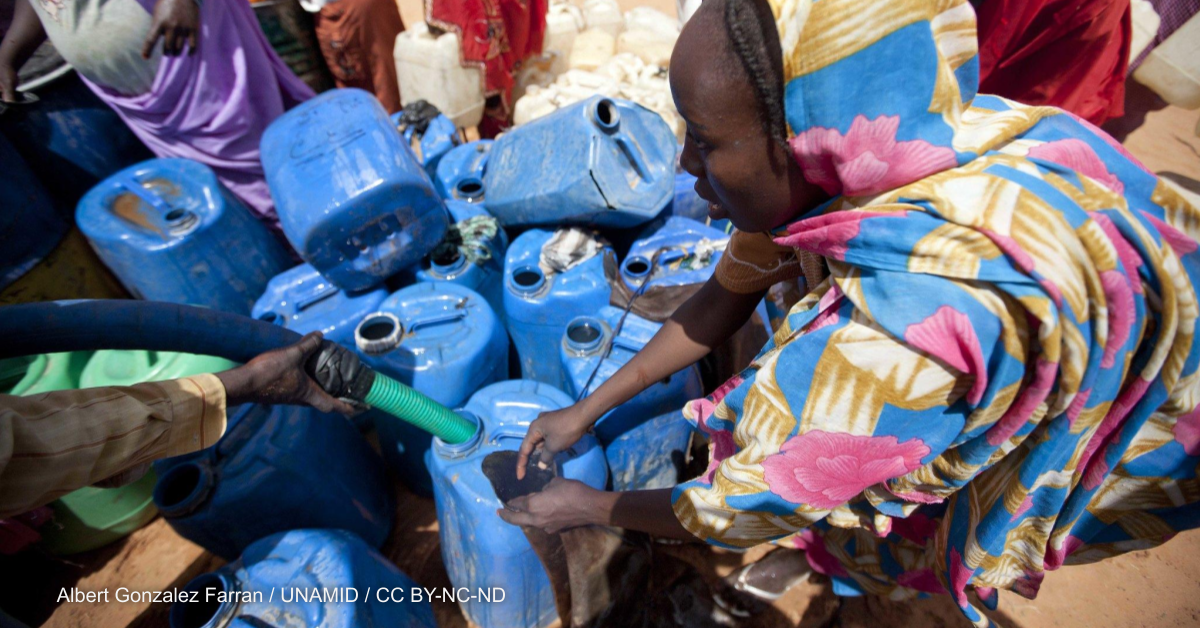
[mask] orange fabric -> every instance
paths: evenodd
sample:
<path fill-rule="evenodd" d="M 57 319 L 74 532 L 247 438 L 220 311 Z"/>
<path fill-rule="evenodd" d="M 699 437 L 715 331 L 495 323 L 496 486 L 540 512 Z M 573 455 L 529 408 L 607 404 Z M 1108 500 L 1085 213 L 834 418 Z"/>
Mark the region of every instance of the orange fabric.
<path fill-rule="evenodd" d="M 389 114 L 398 112 L 402 109 L 393 52 L 396 38 L 405 28 L 394 0 L 336 0 L 325 5 L 315 17 L 315 28 L 322 53 L 338 87 L 356 87 L 374 93 Z"/>
<path fill-rule="evenodd" d="M 1031 105 L 1048 105 L 1062 108 L 1098 125 L 1109 119 L 1123 115 L 1124 88 L 1132 35 L 1130 0 L 983 0 L 976 5 L 978 28 L 980 71 L 980 93 L 997 95 Z"/>
<path fill-rule="evenodd" d="M 803 277 L 804 271 L 796 249 L 781 246 L 775 243 L 769 234 L 735 231 L 714 270 L 714 275 L 721 286 L 730 291 L 741 294 L 750 294 L 766 290 L 775 283 Z"/>

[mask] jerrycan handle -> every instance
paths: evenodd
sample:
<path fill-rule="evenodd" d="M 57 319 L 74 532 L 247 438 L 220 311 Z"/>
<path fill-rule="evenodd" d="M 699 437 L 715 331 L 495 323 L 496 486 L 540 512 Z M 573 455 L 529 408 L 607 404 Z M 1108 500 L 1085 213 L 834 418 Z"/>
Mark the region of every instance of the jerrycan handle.
<path fill-rule="evenodd" d="M 158 219 L 162 222 L 159 226 L 162 232 L 179 235 L 187 231 L 199 221 L 193 212 L 174 208 L 162 197 L 146 188 L 129 174 L 123 174 L 116 177 L 116 182 L 118 186 L 131 193 L 156 210 Z"/>
<path fill-rule="evenodd" d="M 627 135 L 621 132 L 620 115 L 617 105 L 609 98 L 601 98 L 595 102 L 592 111 L 593 123 L 605 133 L 611 135 L 622 152 L 634 168 L 640 178 L 646 181 L 650 181 L 650 173 L 640 149 L 635 143 L 631 142 Z"/>
<path fill-rule="evenodd" d="M 337 287 L 327 280 L 322 279 L 322 283 L 315 287 L 296 297 L 296 307 L 298 311 L 302 311 L 316 304 L 337 294 L 339 290 Z"/>
<path fill-rule="evenodd" d="M 457 306 L 454 310 L 439 312 L 417 317 L 410 321 L 408 325 L 408 332 L 414 332 L 420 328 L 433 326 L 446 323 L 459 321 L 463 319 L 467 316 L 467 311 Z"/>
<path fill-rule="evenodd" d="M 629 341 L 620 336 L 616 336 L 612 341 L 612 348 L 619 348 L 635 354 L 644 347 L 635 345 Z"/>

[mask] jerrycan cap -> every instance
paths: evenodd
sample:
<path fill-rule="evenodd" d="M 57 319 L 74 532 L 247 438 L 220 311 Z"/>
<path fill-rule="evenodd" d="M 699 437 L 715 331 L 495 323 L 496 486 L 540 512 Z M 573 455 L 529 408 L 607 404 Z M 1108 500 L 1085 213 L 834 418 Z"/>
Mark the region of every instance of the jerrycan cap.
<path fill-rule="evenodd" d="M 563 340 L 568 349 L 578 355 L 586 355 L 594 353 L 602 348 L 609 334 L 609 328 L 604 322 L 597 318 L 589 316 L 580 316 L 570 321 L 567 325 Z"/>
<path fill-rule="evenodd" d="M 205 592 L 216 589 L 219 603 L 177 603 L 172 605 L 169 616 L 169 628 L 215 628 L 226 625 L 232 620 L 238 606 L 236 595 L 225 595 L 241 590 L 238 581 L 227 574 L 219 572 L 213 572 L 198 576 L 190 581 L 183 589 L 186 593 L 199 592 L 198 599 L 213 599 L 206 597 Z"/>
<path fill-rule="evenodd" d="M 399 346 L 404 333 L 403 323 L 394 315 L 388 312 L 379 311 L 365 316 L 356 328 L 354 334 L 356 346 L 365 353 L 371 355 L 379 355 L 392 350 Z"/>
<path fill-rule="evenodd" d="M 482 440 L 484 425 L 481 419 L 475 413 L 459 408 L 455 413 L 472 423 L 475 427 L 474 434 L 464 442 L 455 444 L 448 443 L 436 436 L 433 437 L 433 448 L 436 454 L 446 459 L 456 459 L 465 457 L 474 451 Z"/>
<path fill-rule="evenodd" d="M 165 518 L 179 518 L 190 514 L 199 508 L 206 502 L 215 482 L 215 477 L 209 465 L 196 461 L 190 461 L 171 468 L 157 480 L 152 495 L 155 505 Z"/>

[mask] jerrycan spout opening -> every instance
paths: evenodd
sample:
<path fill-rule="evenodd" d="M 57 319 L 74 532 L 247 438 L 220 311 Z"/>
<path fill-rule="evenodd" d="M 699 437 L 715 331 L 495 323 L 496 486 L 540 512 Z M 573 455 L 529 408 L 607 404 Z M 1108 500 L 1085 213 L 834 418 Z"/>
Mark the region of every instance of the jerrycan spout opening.
<path fill-rule="evenodd" d="M 215 478 L 210 468 L 206 465 L 190 462 L 174 467 L 161 477 L 155 486 L 152 497 L 156 506 L 165 518 L 176 518 L 188 515 L 204 504 L 212 490 Z"/>
<path fill-rule="evenodd" d="M 208 573 L 195 578 L 188 583 L 184 589 L 186 593 L 197 592 L 196 602 L 177 603 L 172 606 L 169 617 L 169 628 L 222 628 L 230 623 L 236 611 L 236 595 L 228 595 L 239 590 L 237 582 L 226 574 L 220 573 Z"/>
<path fill-rule="evenodd" d="M 620 115 L 614 102 L 606 97 L 596 102 L 592 112 L 593 122 L 601 129 L 609 133 L 615 132 L 619 128 L 620 122 Z"/>
<path fill-rule="evenodd" d="M 394 315 L 387 312 L 377 312 L 364 317 L 355 330 L 355 341 L 358 348 L 365 353 L 372 355 L 377 355 L 389 352 L 399 346 L 404 333 L 404 324 Z"/>
<path fill-rule="evenodd" d="M 564 337 L 567 348 L 581 356 L 593 353 L 602 348 L 608 335 L 607 327 L 603 322 L 596 318 L 588 316 L 581 316 L 568 323 Z"/>
<path fill-rule="evenodd" d="M 273 311 L 268 311 L 259 315 L 257 318 L 262 321 L 283 327 L 286 327 L 286 318 Z"/>
<path fill-rule="evenodd" d="M 628 278 L 636 280 L 644 278 L 648 275 L 651 269 L 651 261 L 642 256 L 632 256 L 626 260 L 623 266 L 622 271 Z"/>
<path fill-rule="evenodd" d="M 474 429 L 473 434 L 461 443 L 449 443 L 435 435 L 433 439 L 433 448 L 435 453 L 443 458 L 454 459 L 465 457 L 475 450 L 480 444 L 484 427 L 482 420 L 474 413 L 464 410 L 459 410 L 455 413 L 471 424 Z"/>
<path fill-rule="evenodd" d="M 458 199 L 471 203 L 478 203 L 483 201 L 485 188 L 482 180 L 478 177 L 470 176 L 462 179 L 456 183 L 454 196 Z"/>
<path fill-rule="evenodd" d="M 527 298 L 535 295 L 545 287 L 546 283 L 545 275 L 541 269 L 535 265 L 526 265 L 517 268 L 511 275 L 509 283 L 511 289 L 516 293 Z"/>
<path fill-rule="evenodd" d="M 461 271 L 466 265 L 466 260 L 462 254 L 458 247 L 451 247 L 449 251 L 443 255 L 432 255 L 430 258 L 430 269 L 433 273 L 442 277 L 453 275 Z"/>

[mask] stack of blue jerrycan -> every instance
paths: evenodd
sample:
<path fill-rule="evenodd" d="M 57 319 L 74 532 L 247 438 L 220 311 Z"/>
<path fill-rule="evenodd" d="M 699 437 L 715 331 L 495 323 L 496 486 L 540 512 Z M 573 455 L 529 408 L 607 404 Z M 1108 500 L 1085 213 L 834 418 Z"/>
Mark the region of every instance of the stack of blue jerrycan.
<path fill-rule="evenodd" d="M 455 200 L 447 200 L 446 205 L 453 221 L 446 238 L 417 268 L 414 279 L 419 282 L 448 282 L 468 288 L 482 295 L 503 324 L 505 320 L 503 276 L 505 254 L 508 248 L 508 238 L 503 228 L 481 205 Z"/>
<path fill-rule="evenodd" d="M 426 101 L 422 100 L 407 104 L 403 110 L 394 114 L 390 118 L 391 122 L 401 134 L 405 143 L 411 148 L 418 161 L 429 175 L 436 180 L 436 173 L 441 160 L 454 148 L 459 145 L 459 133 L 452 120 Z"/>
<path fill-rule="evenodd" d="M 677 172 L 675 176 L 675 188 L 674 195 L 671 205 L 659 217 L 663 218 L 673 216 L 691 219 L 728 234 L 732 233 L 733 228 L 728 219 L 724 219 L 713 221 L 709 216 L 709 203 L 700 197 L 695 190 L 697 178 L 686 172 Z"/>
<path fill-rule="evenodd" d="M 466 143 L 452 149 L 443 156 L 437 166 L 435 180 L 439 193 L 446 199 L 455 199 L 470 202 L 482 202 L 484 198 L 484 185 L 483 180 L 493 141 L 484 139 Z"/>
<path fill-rule="evenodd" d="M 281 116 L 265 131 L 261 146 L 263 166 L 285 235 L 302 258 L 335 285 L 351 293 L 368 289 L 424 258 L 443 239 L 450 220 L 429 176 L 375 98 L 364 91 L 351 88 L 325 92 Z"/>
<path fill-rule="evenodd" d="M 604 257 L 611 254 L 611 249 L 595 234 L 579 228 L 567 228 L 554 231 L 532 229 L 518 236 L 509 248 L 505 261 L 504 304 L 508 329 L 519 357 L 521 376 L 562 388 L 565 381 L 558 354 L 558 346 L 567 323 L 575 317 L 594 312 L 609 303 L 611 289 L 604 273 Z M 550 260 L 556 265 L 548 270 L 542 264 Z"/>
<path fill-rule="evenodd" d="M 386 540 L 394 514 L 392 495 L 383 463 L 351 423 L 344 416 L 322 413 L 307 407 L 248 404 L 230 410 L 227 431 L 214 447 L 154 463 L 159 478 L 154 490 L 154 502 L 165 519 L 181 536 L 230 561 L 238 557 L 252 542 L 275 533 L 302 528 L 327 528 L 351 531 L 376 548 Z"/>
<path fill-rule="evenodd" d="M 596 96 L 528 123 L 496 140 L 491 149 L 484 178 L 487 208 L 506 226 L 582 224 L 618 228 L 637 226 L 655 218 L 671 203 L 674 193 L 675 157 L 677 146 L 673 132 L 659 115 L 632 102 Z"/>
<path fill-rule="evenodd" d="M 603 446 L 612 478 L 612 489 L 619 491 L 673 487 L 681 481 L 680 475 L 685 466 L 693 430 L 682 414 L 684 404 L 703 395 L 699 369 L 692 365 L 652 385 L 632 399 L 606 413 L 594 426 L 594 433 Z M 561 360 L 568 379 L 567 392 L 577 399 L 590 394 L 610 378 L 649 342 L 662 325 L 607 305 L 593 316 L 580 317 L 568 323 L 561 342 Z"/>
<path fill-rule="evenodd" d="M 473 590 L 500 587 L 506 592 L 503 603 L 470 600 L 459 604 L 471 623 L 488 628 L 542 628 L 558 620 L 551 585 L 540 561 L 520 528 L 503 522 L 495 512 L 503 506 L 482 469 L 482 461 L 491 453 L 503 450 L 517 450 L 531 423 L 540 413 L 569 406 L 573 400 L 558 388 L 528 380 L 508 380 L 484 388 L 473 395 L 460 412 L 480 426 L 473 438 L 454 446 L 435 439 L 428 463 L 434 482 L 442 556 L 452 585 Z M 577 480 L 599 490 L 605 486 L 607 473 L 603 453 L 594 437 L 587 435 L 556 458 L 560 477 Z"/>
<path fill-rule="evenodd" d="M 388 295 L 386 288 L 379 286 L 355 293 L 349 293 L 339 288 L 308 264 L 301 264 L 278 275 L 270 280 L 265 291 L 250 311 L 253 318 L 282 326 L 302 334 L 320 330 L 325 338 L 351 348 L 355 347 L 354 330 L 365 315 L 375 311 Z"/>
<path fill-rule="evenodd" d="M 364 361 L 376 370 L 409 386 L 450 408 L 460 407 L 477 389 L 506 378 L 509 343 L 503 327 L 483 297 L 470 289 L 449 282 L 421 282 L 397 291 L 381 303 L 377 311 L 364 317 L 355 331 L 356 346 Z M 431 480 L 424 462 L 432 437 L 428 433 L 400 420 L 375 420 L 383 455 L 409 488 L 419 495 L 429 496 L 432 492 Z"/>
<path fill-rule="evenodd" d="M 189 597 L 172 605 L 169 617 L 169 628 L 260 628 L 271 627 L 308 628 L 436 628 L 431 605 L 426 601 L 412 602 L 410 593 L 417 584 L 355 535 L 343 531 L 316 529 L 301 529 L 270 535 L 251 544 L 237 560 L 215 571 L 195 577 L 181 590 Z"/>
<path fill-rule="evenodd" d="M 266 227 L 218 181 L 210 167 L 187 159 L 152 159 L 121 171 L 98 184 L 79 201 L 76 216 L 78 225 L 99 256 L 131 293 L 140 298 L 202 306 L 246 315 L 271 278 L 292 264 L 284 247 Z"/>

